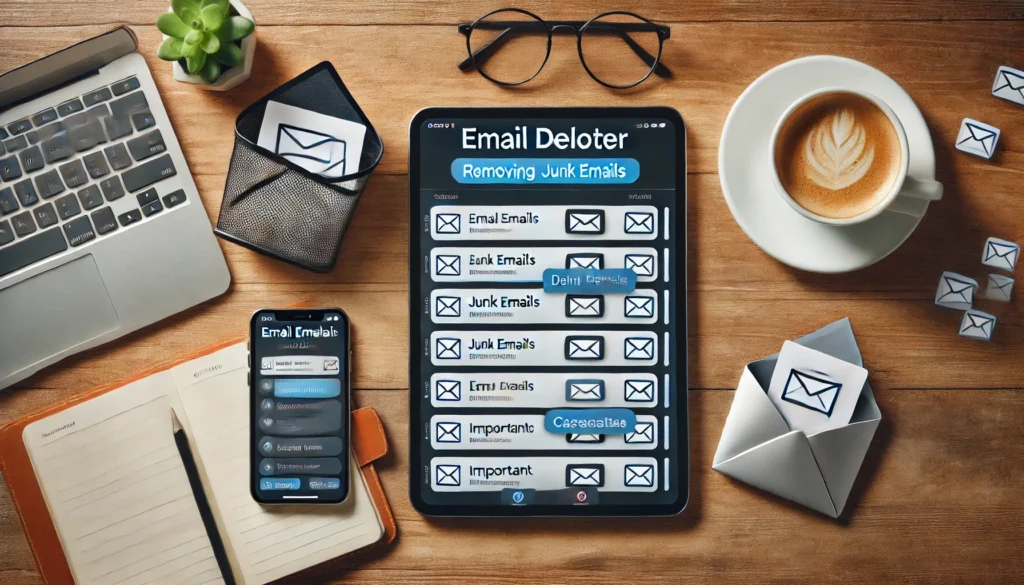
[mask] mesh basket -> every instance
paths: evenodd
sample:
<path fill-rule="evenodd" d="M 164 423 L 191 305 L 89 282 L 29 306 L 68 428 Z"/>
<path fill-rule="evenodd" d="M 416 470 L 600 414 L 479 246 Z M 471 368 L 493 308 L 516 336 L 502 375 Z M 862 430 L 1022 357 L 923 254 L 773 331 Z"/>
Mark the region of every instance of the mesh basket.
<path fill-rule="evenodd" d="M 333 66 L 325 61 L 271 92 L 244 110 L 237 119 L 234 148 L 225 184 L 224 194 L 215 232 L 218 236 L 264 254 L 315 272 L 326 273 L 333 269 L 341 243 L 367 181 L 383 155 L 383 142 L 345 87 Z M 310 172 L 256 144 L 268 100 L 363 124 L 366 132 L 357 172 L 332 180 Z"/>

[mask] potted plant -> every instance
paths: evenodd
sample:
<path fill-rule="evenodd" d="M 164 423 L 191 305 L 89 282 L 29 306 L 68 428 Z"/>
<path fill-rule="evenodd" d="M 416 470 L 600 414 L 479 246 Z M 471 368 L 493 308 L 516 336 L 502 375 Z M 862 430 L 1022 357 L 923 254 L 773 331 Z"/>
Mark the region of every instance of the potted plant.
<path fill-rule="evenodd" d="M 173 62 L 174 78 L 178 81 L 196 84 L 205 89 L 224 91 L 234 87 L 250 77 L 255 48 L 254 22 L 251 13 L 240 0 L 172 0 L 171 9 L 157 18 L 157 26 L 165 37 L 158 50 L 158 56 L 162 59 Z"/>

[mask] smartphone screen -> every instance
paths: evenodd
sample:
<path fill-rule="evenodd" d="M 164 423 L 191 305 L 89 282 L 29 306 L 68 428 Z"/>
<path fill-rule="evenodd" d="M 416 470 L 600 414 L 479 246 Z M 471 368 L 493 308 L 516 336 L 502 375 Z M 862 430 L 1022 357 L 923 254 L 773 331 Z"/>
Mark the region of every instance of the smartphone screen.
<path fill-rule="evenodd" d="M 339 308 L 313 310 L 260 310 L 253 316 L 250 327 L 251 492 L 256 501 L 262 503 L 340 503 L 346 499 L 349 489 L 349 433 L 350 415 L 349 320 Z"/>

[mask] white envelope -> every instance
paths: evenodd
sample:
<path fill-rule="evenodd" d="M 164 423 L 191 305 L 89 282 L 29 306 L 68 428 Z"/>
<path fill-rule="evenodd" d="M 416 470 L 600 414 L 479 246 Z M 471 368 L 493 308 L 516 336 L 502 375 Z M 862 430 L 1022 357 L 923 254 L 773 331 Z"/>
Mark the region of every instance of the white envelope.
<path fill-rule="evenodd" d="M 436 213 L 435 230 L 437 234 L 459 234 L 461 231 L 461 214 L 457 213 Z"/>
<path fill-rule="evenodd" d="M 654 298 L 650 296 L 626 296 L 624 304 L 624 316 L 628 318 L 650 318 L 654 317 L 655 303 Z"/>
<path fill-rule="evenodd" d="M 655 478 L 655 470 L 653 465 L 631 464 L 624 467 L 624 485 L 627 487 L 653 487 Z"/>
<path fill-rule="evenodd" d="M 567 255 L 566 264 L 567 269 L 603 269 L 603 254 L 597 253 L 580 253 L 578 254 L 571 254 Z"/>
<path fill-rule="evenodd" d="M 850 423 L 839 428 L 823 431 L 809 436 L 801 431 L 791 431 L 767 395 L 767 389 L 778 359 L 777 355 L 749 363 L 742 373 L 713 462 L 713 469 L 741 481 L 835 518 L 839 517 L 847 503 L 852 486 L 881 419 L 881 415 L 869 384 L 865 384 Z M 848 319 L 842 319 L 795 341 L 800 344 L 862 367 L 862 360 Z"/>
<path fill-rule="evenodd" d="M 325 358 L 324 360 L 323 367 L 324 371 L 339 371 L 339 362 L 338 358 Z"/>
<path fill-rule="evenodd" d="M 810 373 L 800 371 L 795 369 L 791 371 L 782 394 L 783 400 L 802 406 L 823 414 L 830 417 L 842 385 L 834 381 L 825 379 Z"/>
<path fill-rule="evenodd" d="M 654 233 L 654 229 L 655 221 L 653 213 L 645 212 L 626 212 L 624 220 L 624 232 L 628 234 L 650 234 Z"/>
<path fill-rule="evenodd" d="M 604 383 L 600 380 L 569 380 L 567 383 L 567 399 L 574 401 L 600 401 L 604 399 Z"/>
<path fill-rule="evenodd" d="M 959 334 L 963 337 L 988 341 L 991 339 L 996 323 L 996 317 L 990 314 L 975 310 L 969 310 L 965 312 L 960 328 Z"/>
<path fill-rule="evenodd" d="M 651 402 L 655 400 L 654 391 L 654 382 L 650 380 L 636 379 L 627 379 L 625 382 L 624 397 L 626 402 Z"/>
<path fill-rule="evenodd" d="M 435 483 L 439 486 L 454 486 L 456 487 L 461 485 L 461 465 L 449 465 L 439 464 L 435 466 Z"/>
<path fill-rule="evenodd" d="M 324 175 L 335 174 L 334 168 L 340 165 L 344 168 L 346 155 L 347 143 L 328 134 L 304 128 L 280 124 L 278 127 L 277 154 L 313 172 Z"/>
<path fill-rule="evenodd" d="M 436 423 L 436 431 L 435 438 L 437 443 L 461 443 L 461 423 L 457 422 L 439 422 Z"/>
<path fill-rule="evenodd" d="M 603 296 L 568 295 L 566 298 L 566 317 L 599 317 L 603 316 Z"/>
<path fill-rule="evenodd" d="M 603 337 L 592 337 L 566 336 L 565 358 L 571 360 L 598 360 L 603 359 Z"/>
<path fill-rule="evenodd" d="M 566 210 L 566 217 L 565 228 L 567 233 L 600 234 L 604 232 L 604 210 Z"/>
<path fill-rule="evenodd" d="M 624 343 L 624 358 L 628 360 L 650 360 L 654 359 L 654 340 L 651 338 L 637 337 L 626 337 Z"/>
<path fill-rule="evenodd" d="M 357 172 L 366 132 L 366 125 L 329 116 L 271 100 L 267 102 L 257 139 L 258 146 L 278 155 L 310 172 L 319 174 L 329 179 L 338 179 Z"/>
<path fill-rule="evenodd" d="M 457 338 L 436 338 L 436 344 L 435 351 L 437 359 L 461 359 L 461 340 Z"/>
<path fill-rule="evenodd" d="M 1022 71 L 1005 66 L 1000 66 L 996 75 L 992 91 L 992 95 L 1024 106 L 1024 71 Z"/>
<path fill-rule="evenodd" d="M 654 276 L 655 270 L 655 260 L 653 255 L 639 254 L 627 254 L 624 258 L 624 268 L 632 270 L 639 276 L 649 277 Z"/>
<path fill-rule="evenodd" d="M 974 293 L 978 286 L 977 281 L 953 272 L 944 272 L 940 278 L 935 300 L 935 304 L 943 307 L 961 310 L 969 309 L 973 305 Z"/>
<path fill-rule="evenodd" d="M 986 242 L 983 254 L 982 263 L 989 266 L 1009 271 L 1013 271 L 1018 260 L 1020 249 L 1019 245 L 1009 241 L 997 238 L 990 237 Z"/>
<path fill-rule="evenodd" d="M 435 262 L 435 274 L 439 276 L 459 276 L 461 273 L 461 257 L 458 255 L 437 255 Z"/>
<path fill-rule="evenodd" d="M 567 442 L 572 443 L 599 443 L 603 442 L 603 436 L 599 434 L 567 434 Z"/>
<path fill-rule="evenodd" d="M 436 399 L 439 401 L 461 401 L 461 381 L 455 380 L 438 380 L 436 386 Z"/>
<path fill-rule="evenodd" d="M 436 317 L 460 317 L 461 313 L 461 297 L 439 296 L 436 297 L 435 310 Z"/>
<path fill-rule="evenodd" d="M 590 486 L 603 487 L 603 465 L 596 465 L 568 465 L 566 469 L 567 486 Z"/>
<path fill-rule="evenodd" d="M 988 285 L 984 296 L 988 299 L 1001 302 L 1010 302 L 1012 290 L 1014 282 L 1014 279 L 1000 275 L 990 274 L 988 277 Z"/>
<path fill-rule="evenodd" d="M 961 151 L 988 159 L 993 156 L 1001 131 L 996 127 L 968 118 L 964 118 L 954 147 Z"/>
<path fill-rule="evenodd" d="M 628 444 L 649 444 L 654 443 L 655 437 L 654 422 L 638 422 L 636 424 L 632 433 L 626 433 L 624 436 L 624 442 Z"/>

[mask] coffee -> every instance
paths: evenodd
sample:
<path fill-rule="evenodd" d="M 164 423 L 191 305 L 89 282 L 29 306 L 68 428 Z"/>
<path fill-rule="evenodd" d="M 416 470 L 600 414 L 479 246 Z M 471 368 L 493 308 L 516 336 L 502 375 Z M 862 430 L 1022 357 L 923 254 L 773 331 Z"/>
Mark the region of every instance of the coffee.
<path fill-rule="evenodd" d="M 828 218 L 841 219 L 856 217 L 872 209 L 890 194 L 901 173 L 902 151 L 899 136 L 891 120 L 877 105 L 858 95 L 838 92 L 818 96 L 799 106 L 781 126 L 773 158 L 784 190 L 796 203 L 811 213 Z"/>

